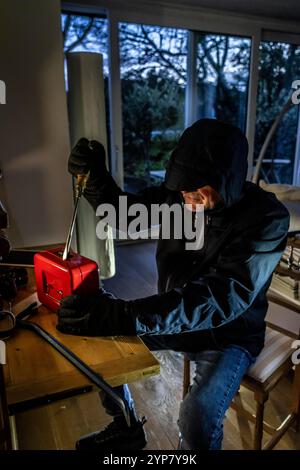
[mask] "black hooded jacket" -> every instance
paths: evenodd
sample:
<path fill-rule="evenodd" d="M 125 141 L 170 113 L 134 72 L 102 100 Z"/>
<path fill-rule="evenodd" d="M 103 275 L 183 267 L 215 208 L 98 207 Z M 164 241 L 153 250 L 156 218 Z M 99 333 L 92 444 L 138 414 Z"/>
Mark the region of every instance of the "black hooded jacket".
<path fill-rule="evenodd" d="M 263 347 L 267 306 L 266 292 L 271 281 L 272 274 L 284 250 L 289 224 L 289 213 L 272 193 L 267 192 L 246 180 L 248 144 L 246 138 L 238 128 L 216 120 L 201 119 L 185 130 L 169 160 L 164 184 L 159 188 L 148 188 L 136 196 L 122 192 L 108 173 L 101 183 L 89 182 L 84 194 L 94 208 L 105 202 L 118 204 L 118 196 L 127 195 L 128 205 L 139 202 L 150 207 L 154 203 L 167 203 L 182 202 L 180 191 L 191 191 L 208 184 L 220 193 L 225 204 L 218 204 L 215 209 L 205 211 L 204 247 L 196 251 L 186 251 L 184 239 L 159 239 L 157 247 L 158 294 L 130 302 L 131 311 L 136 320 L 136 331 L 138 335 L 160 335 L 169 339 L 168 344 L 175 350 L 194 352 L 203 349 L 208 337 L 220 345 L 235 344 L 243 347 L 256 357 Z"/>

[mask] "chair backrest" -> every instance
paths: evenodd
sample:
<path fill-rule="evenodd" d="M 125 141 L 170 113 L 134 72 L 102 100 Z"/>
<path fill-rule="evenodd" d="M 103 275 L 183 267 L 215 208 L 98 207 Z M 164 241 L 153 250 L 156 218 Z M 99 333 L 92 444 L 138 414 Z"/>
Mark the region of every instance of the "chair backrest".
<path fill-rule="evenodd" d="M 299 337 L 300 325 L 300 301 L 299 303 L 299 307 L 294 303 L 292 304 L 283 298 L 269 295 L 269 305 L 266 317 L 266 321 L 268 325 L 273 329 L 281 332 L 290 337 L 295 339 Z"/>

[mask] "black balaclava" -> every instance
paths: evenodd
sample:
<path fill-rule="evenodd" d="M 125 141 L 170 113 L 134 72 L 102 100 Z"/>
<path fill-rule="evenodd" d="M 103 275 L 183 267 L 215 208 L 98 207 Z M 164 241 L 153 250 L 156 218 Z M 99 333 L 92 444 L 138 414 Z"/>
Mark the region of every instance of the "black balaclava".
<path fill-rule="evenodd" d="M 192 191 L 208 184 L 219 192 L 226 207 L 233 205 L 241 198 L 247 173 L 248 142 L 241 130 L 233 125 L 212 119 L 201 119 L 185 130 L 179 140 L 178 144 L 172 153 L 168 164 L 165 179 L 165 184 L 168 189 L 174 191 Z"/>

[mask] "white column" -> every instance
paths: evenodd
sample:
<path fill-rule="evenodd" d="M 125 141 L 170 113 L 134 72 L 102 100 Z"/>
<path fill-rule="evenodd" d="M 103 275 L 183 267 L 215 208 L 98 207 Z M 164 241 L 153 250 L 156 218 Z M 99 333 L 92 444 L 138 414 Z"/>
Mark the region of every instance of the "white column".
<path fill-rule="evenodd" d="M 102 54 L 80 52 L 67 54 L 69 91 L 68 95 L 71 145 L 73 146 L 79 138 L 84 137 L 90 140 L 98 140 L 103 144 L 107 152 L 106 118 L 104 92 L 103 63 Z M 111 236 L 111 230 L 108 231 L 108 236 L 106 240 L 99 240 L 96 235 L 96 230 L 97 218 L 93 209 L 85 198 L 81 198 L 77 221 L 77 247 L 80 254 L 96 261 L 100 268 L 100 275 L 102 279 L 112 277 L 115 273 L 115 266 L 114 247 L 113 240 Z"/>

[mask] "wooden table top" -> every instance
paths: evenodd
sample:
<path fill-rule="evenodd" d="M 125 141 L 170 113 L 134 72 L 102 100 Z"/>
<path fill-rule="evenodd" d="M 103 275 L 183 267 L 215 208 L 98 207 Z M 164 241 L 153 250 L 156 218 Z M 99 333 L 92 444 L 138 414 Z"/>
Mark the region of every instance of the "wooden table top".
<path fill-rule="evenodd" d="M 4 372 L 8 405 L 39 398 L 91 385 L 88 379 L 47 343 L 34 332 L 18 329 L 7 342 L 7 363 L 4 367 Z M 112 386 L 116 386 L 138 380 L 159 373 L 159 363 L 142 341 L 137 337 L 87 337 L 62 334 L 56 330 L 57 315 L 41 305 L 37 315 L 32 316 L 31 320 L 38 324 L 64 344 L 96 371 Z M 30 282 L 29 285 L 19 291 L 18 297 L 14 303 L 13 312 L 17 314 L 36 299 L 34 282 Z"/>

